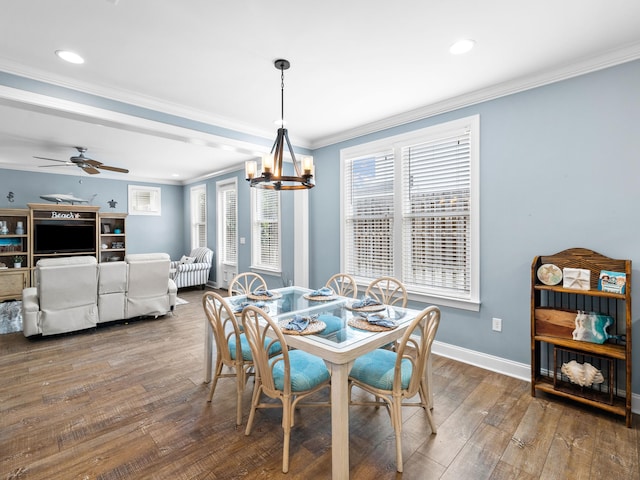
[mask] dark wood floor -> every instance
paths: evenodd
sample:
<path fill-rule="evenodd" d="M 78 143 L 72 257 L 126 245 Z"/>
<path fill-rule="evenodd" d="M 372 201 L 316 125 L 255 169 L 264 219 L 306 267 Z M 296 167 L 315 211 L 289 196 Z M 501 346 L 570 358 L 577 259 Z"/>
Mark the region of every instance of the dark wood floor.
<path fill-rule="evenodd" d="M 290 474 L 281 474 L 282 433 L 279 410 L 259 411 L 251 437 L 235 427 L 234 383 L 221 379 L 212 404 L 206 404 L 208 386 L 203 383 L 203 345 L 204 323 L 199 290 L 180 291 L 180 296 L 191 303 L 178 306 L 175 316 L 111 325 L 80 333 L 30 340 L 18 333 L 0 336 L 0 479 L 259 479 L 326 479 L 331 478 L 330 421 L 327 409 L 307 409 L 297 413 L 291 448 Z M 351 479 L 602 479 L 639 479 L 640 424 L 635 417 L 633 428 L 625 428 L 623 419 L 548 397 L 531 398 L 528 383 L 437 356 L 434 360 L 435 419 L 439 434 L 431 435 L 424 413 L 417 408 L 405 408 L 403 440 L 405 474 L 395 473 L 394 435 L 386 411 L 354 406 L 349 412 Z M 247 388 L 244 398 L 246 423 L 251 389 Z"/>

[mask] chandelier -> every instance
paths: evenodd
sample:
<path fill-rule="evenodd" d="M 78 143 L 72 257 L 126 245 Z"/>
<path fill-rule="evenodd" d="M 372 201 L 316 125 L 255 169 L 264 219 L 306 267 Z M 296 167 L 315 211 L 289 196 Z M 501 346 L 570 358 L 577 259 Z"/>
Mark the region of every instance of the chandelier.
<path fill-rule="evenodd" d="M 276 138 L 270 153 L 262 156 L 261 174 L 257 177 L 257 163 L 254 159 L 245 163 L 245 176 L 251 187 L 278 190 L 286 190 L 309 189 L 314 187 L 314 167 L 312 157 L 304 156 L 300 165 L 297 160 L 288 137 L 288 132 L 284 125 L 284 70 L 289 69 L 290 61 L 283 59 L 279 59 L 274 62 L 275 67 L 281 71 L 281 125 L 278 129 Z M 292 177 L 283 174 L 283 160 L 285 143 L 291 157 L 295 173 Z"/>

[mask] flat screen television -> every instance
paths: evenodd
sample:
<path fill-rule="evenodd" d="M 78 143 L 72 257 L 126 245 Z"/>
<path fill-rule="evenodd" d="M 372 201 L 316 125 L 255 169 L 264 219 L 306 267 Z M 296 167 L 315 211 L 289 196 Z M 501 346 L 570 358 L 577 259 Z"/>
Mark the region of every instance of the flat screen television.
<path fill-rule="evenodd" d="M 34 254 L 68 253 L 75 252 L 90 252 L 95 251 L 96 243 L 95 225 L 69 224 L 52 224 L 36 223 L 34 226 Z"/>

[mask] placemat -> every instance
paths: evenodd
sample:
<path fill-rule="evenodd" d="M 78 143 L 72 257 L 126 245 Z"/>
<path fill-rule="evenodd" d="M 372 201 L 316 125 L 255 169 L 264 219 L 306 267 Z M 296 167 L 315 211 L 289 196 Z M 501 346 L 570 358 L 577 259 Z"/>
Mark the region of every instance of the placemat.
<path fill-rule="evenodd" d="M 354 317 L 350 319 L 347 322 L 349 326 L 359 329 L 376 332 L 387 331 L 397 328 L 397 325 L 392 327 L 387 327 L 379 325 L 371 324 L 365 319 Z"/>
<path fill-rule="evenodd" d="M 326 324 L 322 321 L 318 320 L 311 320 L 309 324 L 305 330 L 301 331 L 293 330 L 289 330 L 284 327 L 289 323 L 289 319 L 279 322 L 282 333 L 290 335 L 306 335 L 315 334 L 320 332 L 326 328 Z"/>
<path fill-rule="evenodd" d="M 383 304 L 377 305 L 370 305 L 358 308 L 353 307 L 353 303 L 351 304 L 346 306 L 346 308 L 352 311 L 361 312 L 376 312 L 384 310 L 387 306 Z"/>
<path fill-rule="evenodd" d="M 282 297 L 282 294 L 273 291 L 271 296 L 265 295 L 256 295 L 252 293 L 247 294 L 247 298 L 251 300 L 260 300 L 267 301 L 274 300 L 278 299 Z"/>
<path fill-rule="evenodd" d="M 254 305 L 252 306 L 256 306 L 262 310 L 266 313 L 270 312 L 269 311 L 269 309 L 268 305 L 260 306 Z M 234 315 L 237 316 L 242 316 L 242 310 L 238 312 L 234 311 Z"/>
<path fill-rule="evenodd" d="M 328 296 L 327 295 L 323 295 L 313 296 L 309 294 L 306 294 L 302 296 L 307 300 L 316 301 L 326 301 L 333 300 L 337 298 L 337 295 L 333 294 Z"/>

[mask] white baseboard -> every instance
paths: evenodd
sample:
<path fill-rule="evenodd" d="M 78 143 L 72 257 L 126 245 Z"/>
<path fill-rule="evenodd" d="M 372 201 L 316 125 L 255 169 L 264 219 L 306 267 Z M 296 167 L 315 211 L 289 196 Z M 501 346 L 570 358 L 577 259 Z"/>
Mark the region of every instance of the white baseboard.
<path fill-rule="evenodd" d="M 452 345 L 437 341 L 434 341 L 432 351 L 434 354 L 479 367 L 484 369 L 516 378 L 529 382 L 531 381 L 531 374 L 530 365 L 517 362 Z M 632 394 L 632 412 L 637 414 L 640 413 L 640 394 Z"/>

